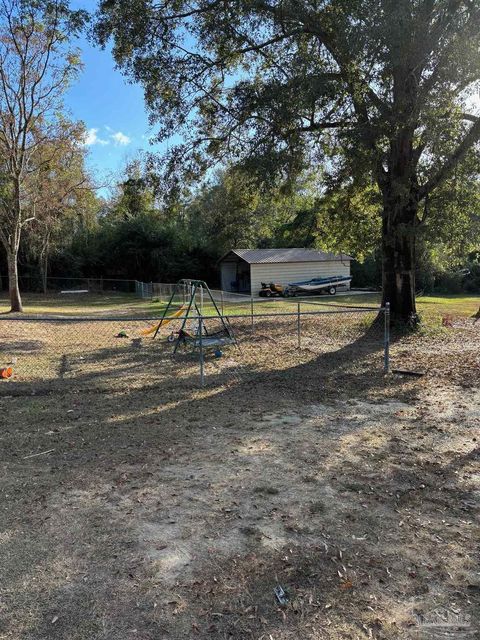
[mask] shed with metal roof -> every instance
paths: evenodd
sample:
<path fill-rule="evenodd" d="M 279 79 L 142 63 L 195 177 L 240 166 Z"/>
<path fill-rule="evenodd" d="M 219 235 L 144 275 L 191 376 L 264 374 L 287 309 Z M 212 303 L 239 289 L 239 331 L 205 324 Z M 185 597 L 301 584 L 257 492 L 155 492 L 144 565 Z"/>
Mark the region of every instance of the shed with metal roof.
<path fill-rule="evenodd" d="M 261 287 L 262 282 L 269 284 L 273 282 L 284 286 L 290 283 L 317 278 L 322 278 L 332 276 L 345 276 L 350 275 L 350 268 L 351 256 L 344 254 L 334 254 L 314 249 L 296 248 L 280 248 L 278 249 L 233 249 L 226 253 L 219 261 L 221 276 L 221 288 L 226 291 L 257 294 Z"/>

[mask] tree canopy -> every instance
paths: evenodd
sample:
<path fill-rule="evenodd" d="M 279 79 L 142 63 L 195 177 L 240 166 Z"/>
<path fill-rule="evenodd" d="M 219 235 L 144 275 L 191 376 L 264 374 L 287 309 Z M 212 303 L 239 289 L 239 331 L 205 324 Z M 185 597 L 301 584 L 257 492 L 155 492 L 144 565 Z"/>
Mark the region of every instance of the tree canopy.
<path fill-rule="evenodd" d="M 383 298 L 391 301 L 393 313 L 407 320 L 415 311 L 415 241 L 421 221 L 419 205 L 432 195 L 480 138 L 480 119 L 471 111 L 469 99 L 480 78 L 479 34 L 480 2 L 473 0 L 242 0 L 233 3 L 222 0 L 170 1 L 159 3 L 148 0 L 102 0 L 95 32 L 102 45 L 113 35 L 115 59 L 124 72 L 144 86 L 152 121 L 159 125 L 159 140 L 181 134 L 183 142 L 173 147 L 160 166 L 169 187 L 179 186 L 185 177 L 196 177 L 213 164 L 233 159 L 263 178 L 274 175 L 289 179 L 308 168 L 321 167 L 346 186 L 353 181 L 375 183 L 382 201 Z"/>

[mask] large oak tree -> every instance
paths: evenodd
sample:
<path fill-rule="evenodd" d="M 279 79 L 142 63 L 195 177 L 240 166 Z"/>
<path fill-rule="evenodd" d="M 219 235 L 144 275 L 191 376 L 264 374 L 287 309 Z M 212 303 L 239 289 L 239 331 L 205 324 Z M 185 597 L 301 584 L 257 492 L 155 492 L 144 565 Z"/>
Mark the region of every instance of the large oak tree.
<path fill-rule="evenodd" d="M 234 158 L 268 172 L 291 173 L 320 162 L 335 169 L 335 157 L 324 158 L 337 147 L 352 161 L 352 174 L 360 168 L 378 185 L 382 198 L 383 297 L 396 316 L 405 320 L 415 314 L 415 240 L 424 202 L 480 138 L 480 119 L 467 109 L 469 93 L 480 79 L 480 0 L 180 0 L 101 0 L 96 32 L 101 44 L 113 35 L 115 60 L 128 75 L 143 84 L 152 120 L 160 124 L 160 141 L 175 133 L 183 136 L 185 142 L 171 149 L 167 169 L 178 180 L 178 170 L 193 174 L 211 162 Z"/>

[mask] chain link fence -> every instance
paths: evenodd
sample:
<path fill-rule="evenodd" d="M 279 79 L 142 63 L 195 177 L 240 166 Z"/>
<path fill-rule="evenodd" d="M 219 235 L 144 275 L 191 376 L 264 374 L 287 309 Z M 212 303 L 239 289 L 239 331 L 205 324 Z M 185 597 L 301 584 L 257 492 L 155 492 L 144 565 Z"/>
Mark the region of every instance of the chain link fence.
<path fill-rule="evenodd" d="M 325 302 L 319 301 L 320 296 L 312 296 L 310 301 L 307 295 L 300 298 L 271 297 L 267 298 L 254 295 L 236 293 L 210 288 L 208 292 L 204 289 L 197 289 L 193 305 L 197 306 L 201 314 L 209 315 L 218 309 L 222 315 L 252 315 L 260 313 L 280 313 L 296 311 L 299 299 L 302 304 L 314 304 L 329 308 L 334 307 L 349 308 L 354 307 L 360 309 L 366 308 L 353 303 L 343 304 L 340 297 L 336 303 L 327 297 Z M 148 283 L 136 281 L 136 293 L 138 297 L 162 303 L 171 302 L 172 306 L 179 308 L 183 305 L 187 305 L 191 299 L 192 287 L 185 282 L 181 284 L 161 283 Z"/>
<path fill-rule="evenodd" d="M 104 292 L 108 293 L 113 292 L 127 294 L 137 294 L 137 289 L 138 281 L 129 279 L 96 278 L 80 277 L 47 277 L 45 282 L 44 282 L 40 276 L 19 276 L 19 284 L 21 292 L 36 293 L 44 293 L 44 284 L 46 284 L 46 293 L 74 293 L 85 292 L 99 294 Z M 0 275 L 0 290 L 8 288 L 8 277 L 5 275 Z"/>
<path fill-rule="evenodd" d="M 229 292 L 218 289 L 211 289 L 197 288 L 193 302 L 192 307 L 196 306 L 201 314 L 210 315 L 218 311 L 225 315 L 253 315 L 259 313 L 280 313 L 296 311 L 299 299 L 278 297 L 264 298 L 257 296 Z M 156 302 L 166 303 L 171 302 L 172 307 L 180 308 L 190 302 L 193 288 L 187 284 L 145 283 L 137 282 L 137 296 L 152 299 Z M 325 302 L 311 302 L 302 297 L 300 303 L 322 305 L 328 307 L 338 306 L 342 308 L 350 308 L 352 304 L 348 304 Z M 353 305 L 357 308 L 363 308 L 357 305 Z"/>
<path fill-rule="evenodd" d="M 230 316 L 230 321 L 240 345 L 241 362 L 252 369 L 263 371 L 283 371 L 297 367 L 307 362 L 316 362 L 325 375 L 335 375 L 341 371 L 370 374 L 389 371 L 390 320 L 388 307 L 379 309 L 365 308 L 325 308 L 321 310 L 299 303 L 292 303 L 290 311 L 273 313 L 269 309 L 252 315 Z M 205 374 L 208 380 L 209 371 L 207 366 Z"/>
<path fill-rule="evenodd" d="M 175 382 L 184 378 L 195 384 L 208 382 L 210 377 L 218 383 L 227 383 L 232 379 L 270 371 L 285 370 L 301 362 L 306 362 L 324 355 L 334 355 L 339 366 L 350 367 L 361 365 L 366 371 L 388 369 L 388 311 L 384 309 L 324 308 L 311 304 L 291 303 L 291 307 L 275 314 L 269 308 L 262 313 L 231 313 L 223 316 L 208 314 L 187 319 L 183 326 L 184 316 L 177 316 L 160 328 L 158 335 L 154 337 L 160 318 L 100 317 L 0 317 L 0 370 L 13 369 L 11 380 L 0 380 L 0 385 L 18 382 L 72 381 L 79 386 L 112 383 L 116 380 L 134 379 L 137 384 L 159 384 L 167 380 Z M 187 338 L 180 341 L 174 359 L 172 353 L 182 325 Z M 203 340 L 198 339 L 201 325 Z"/>
<path fill-rule="evenodd" d="M 173 304 L 184 304 L 190 299 L 191 287 L 186 283 L 179 284 L 172 283 L 144 282 L 136 281 L 135 292 L 137 296 L 146 299 L 155 299 L 161 302 L 167 302 L 171 299 Z M 249 305 L 251 301 L 252 297 L 248 295 L 240 294 L 214 289 L 210 289 L 213 298 L 220 307 L 227 305 L 238 304 Z M 197 301 L 200 306 L 202 302 L 200 292 L 199 291 Z M 207 295 L 204 291 L 205 304 L 207 304 Z"/>
<path fill-rule="evenodd" d="M 85 307 L 86 314 L 92 298 L 99 299 L 115 296 L 126 305 L 131 301 L 134 307 L 136 298 L 161 306 L 170 301 L 173 308 L 179 309 L 190 302 L 192 288 L 186 282 L 182 284 L 147 282 L 128 280 L 100 278 L 48 277 L 46 293 L 52 299 L 75 300 L 75 305 L 80 308 Z M 226 315 L 252 315 L 264 313 L 275 313 L 292 312 L 296 310 L 297 299 L 277 297 L 265 298 L 214 289 L 210 289 L 211 299 L 206 289 L 199 289 L 196 294 L 194 303 L 202 314 L 209 315 L 218 311 Z M 38 305 L 44 299 L 43 284 L 39 277 L 20 277 L 20 290 L 34 295 Z M 308 299 L 302 298 L 302 304 L 313 304 Z M 150 313 L 150 308 L 145 306 L 146 314 Z M 316 303 L 333 306 L 329 301 L 324 303 Z M 3 278 L 5 285 L 7 279 Z"/>

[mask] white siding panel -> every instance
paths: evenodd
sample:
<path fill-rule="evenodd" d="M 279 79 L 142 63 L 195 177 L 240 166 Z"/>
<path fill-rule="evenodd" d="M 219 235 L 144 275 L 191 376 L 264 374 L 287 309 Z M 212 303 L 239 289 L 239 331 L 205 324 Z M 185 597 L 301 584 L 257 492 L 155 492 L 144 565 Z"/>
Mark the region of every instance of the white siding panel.
<path fill-rule="evenodd" d="M 280 284 L 284 286 L 290 283 L 315 278 L 319 278 L 331 276 L 350 275 L 350 261 L 324 261 L 320 262 L 312 262 L 267 264 L 251 264 L 251 278 L 252 292 L 255 296 L 261 288 L 261 282 L 271 283 L 272 282 Z"/>

